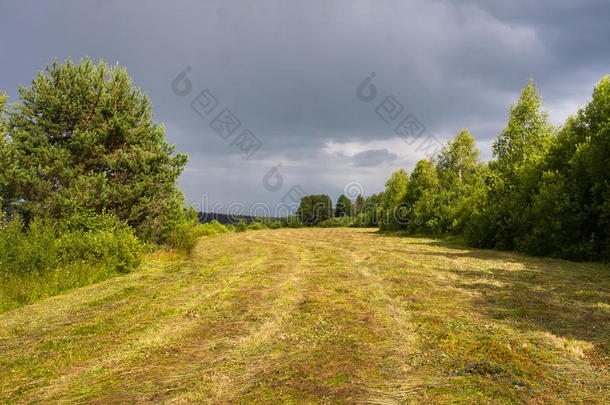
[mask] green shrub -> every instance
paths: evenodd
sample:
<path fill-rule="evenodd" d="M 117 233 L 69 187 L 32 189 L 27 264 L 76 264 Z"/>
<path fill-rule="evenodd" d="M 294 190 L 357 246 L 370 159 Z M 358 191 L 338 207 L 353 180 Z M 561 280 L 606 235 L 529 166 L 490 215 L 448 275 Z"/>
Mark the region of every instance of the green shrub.
<path fill-rule="evenodd" d="M 46 228 L 36 221 L 31 224 L 29 232 L 26 232 L 25 227 L 20 217 L 13 217 L 12 219 L 5 221 L 0 229 L 0 264 L 3 277 L 11 275 L 39 274 L 51 268 L 55 268 L 58 263 L 58 258 L 55 252 L 55 239 L 56 233 L 54 229 L 49 227 Z"/>
<path fill-rule="evenodd" d="M 305 226 L 301 220 L 296 216 L 290 216 L 283 219 L 283 227 L 294 228 L 300 228 Z"/>
<path fill-rule="evenodd" d="M 277 220 L 275 221 L 270 223 L 268 226 L 270 229 L 279 229 L 283 227 L 283 225 L 281 221 Z"/>
<path fill-rule="evenodd" d="M 176 224 L 166 235 L 164 240 L 165 244 L 174 249 L 183 251 L 190 253 L 195 246 L 199 238 L 203 236 L 210 236 L 222 233 L 228 232 L 228 228 L 214 220 L 210 222 L 202 224 L 194 224 L 191 222 L 184 222 Z"/>
<path fill-rule="evenodd" d="M 114 272 L 127 273 L 139 266 L 143 246 L 130 229 L 122 228 L 112 230 L 74 232 L 63 235 L 57 240 L 57 251 L 59 255 L 60 265 L 68 265 L 77 259 L 82 262 L 97 265 L 106 275 Z"/>
<path fill-rule="evenodd" d="M 88 211 L 74 210 L 73 215 L 58 222 L 47 219 L 35 218 L 26 227 L 20 217 L 15 216 L 8 220 L 3 220 L 0 225 L 0 311 L 16 307 L 50 295 L 54 295 L 68 289 L 92 283 L 115 275 L 132 271 L 140 264 L 144 246 L 135 235 L 133 229 L 121 223 L 116 216 L 104 213 L 98 214 Z"/>
<path fill-rule="evenodd" d="M 197 237 L 204 236 L 211 236 L 216 234 L 228 232 L 229 229 L 224 225 L 220 224 L 218 221 L 214 220 L 208 223 L 200 224 L 196 225 L 195 230 Z"/>
<path fill-rule="evenodd" d="M 190 221 L 184 221 L 173 226 L 164 236 L 162 240 L 168 246 L 173 249 L 184 251 L 188 253 L 193 249 L 197 242 L 196 225 Z"/>
<path fill-rule="evenodd" d="M 348 227 L 352 224 L 353 220 L 353 218 L 344 216 L 340 217 L 336 217 L 328 219 L 319 223 L 317 226 L 324 228 L 339 227 Z"/>
<path fill-rule="evenodd" d="M 249 230 L 261 230 L 266 228 L 262 223 L 258 222 L 253 222 L 249 224 L 247 228 Z"/>
<path fill-rule="evenodd" d="M 235 227 L 235 231 L 238 232 L 242 232 L 246 231 L 248 227 L 246 223 L 242 220 L 241 219 Z"/>

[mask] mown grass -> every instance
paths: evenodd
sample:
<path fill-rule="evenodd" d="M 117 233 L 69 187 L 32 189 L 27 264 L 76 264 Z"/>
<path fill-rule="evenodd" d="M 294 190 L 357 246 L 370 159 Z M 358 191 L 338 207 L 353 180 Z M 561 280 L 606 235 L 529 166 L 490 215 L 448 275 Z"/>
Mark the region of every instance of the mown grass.
<path fill-rule="evenodd" d="M 0 315 L 0 403 L 96 402 L 259 403 L 607 403 L 610 399 L 610 276 L 609 266 L 528 257 L 511 253 L 470 249 L 430 239 L 397 237 L 368 229 L 320 228 L 269 230 L 228 234 L 201 240 L 188 258 L 158 256 L 150 259 L 141 271 L 91 285 Z"/>

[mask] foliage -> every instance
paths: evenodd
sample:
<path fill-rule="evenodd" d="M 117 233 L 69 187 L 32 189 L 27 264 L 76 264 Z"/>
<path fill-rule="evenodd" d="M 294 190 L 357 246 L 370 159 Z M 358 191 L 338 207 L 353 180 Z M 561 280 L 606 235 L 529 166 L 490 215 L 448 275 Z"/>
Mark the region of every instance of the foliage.
<path fill-rule="evenodd" d="M 366 198 L 363 203 L 361 212 L 357 216 L 357 218 L 351 226 L 354 227 L 374 227 L 379 226 L 379 220 L 378 222 L 379 215 L 384 197 L 383 192 L 378 194 L 374 194 Z"/>
<path fill-rule="evenodd" d="M 170 248 L 183 251 L 189 253 L 196 244 L 199 237 L 203 236 L 207 236 L 228 231 L 218 221 L 214 220 L 205 224 L 198 223 L 198 212 L 192 208 L 184 210 L 183 214 L 176 219 L 168 222 L 167 227 L 160 239 L 164 245 Z"/>
<path fill-rule="evenodd" d="M 443 149 L 438 158 L 437 169 L 442 181 L 448 185 L 456 182 L 465 181 L 467 177 L 473 174 L 477 169 L 479 165 L 479 157 L 480 153 L 475 147 L 475 140 L 467 129 L 463 129 L 456 137 L 454 141 L 450 141 Z"/>
<path fill-rule="evenodd" d="M 243 232 L 247 230 L 248 228 L 248 226 L 245 221 L 241 220 L 240 219 L 237 225 L 235 225 L 235 232 Z"/>
<path fill-rule="evenodd" d="M 195 233 L 197 237 L 206 236 L 211 236 L 223 233 L 228 232 L 229 229 L 224 225 L 215 220 L 210 221 L 210 222 L 202 224 L 197 224 L 195 227 Z"/>
<path fill-rule="evenodd" d="M 475 140 L 465 128 L 456 136 L 454 141 L 449 141 L 435 161 L 429 160 L 423 160 L 419 162 L 411 174 L 405 200 L 412 209 L 408 228 L 411 232 L 438 235 L 446 233 L 460 233 L 469 215 L 470 204 L 469 197 L 477 187 L 483 187 L 483 174 L 486 166 L 478 160 L 479 152 L 475 147 Z"/>
<path fill-rule="evenodd" d="M 364 197 L 360 194 L 359 193 L 355 201 L 352 205 L 352 216 L 356 216 L 360 214 L 362 212 L 365 201 Z"/>
<path fill-rule="evenodd" d="M 271 229 L 279 229 L 283 227 L 283 223 L 281 221 L 277 220 L 276 221 L 270 222 L 268 226 Z"/>
<path fill-rule="evenodd" d="M 553 138 L 553 127 L 548 123 L 547 112 L 541 111 L 542 101 L 537 87 L 531 80 L 522 91 L 519 101 L 510 108 L 507 127 L 497 138 L 493 145 L 494 160 L 489 163 L 490 173 L 487 182 L 487 195 L 485 199 L 490 204 L 471 217 L 467 234 L 470 240 L 475 246 L 505 249 L 513 249 L 518 246 L 519 240 L 528 233 L 533 216 L 529 209 L 533 195 L 542 175 L 542 167 Z"/>
<path fill-rule="evenodd" d="M 424 159 L 419 161 L 410 175 L 408 183 L 403 200 L 407 211 L 408 221 L 404 221 L 409 225 L 409 229 L 413 232 L 423 232 L 438 233 L 434 227 L 436 212 L 436 206 L 438 201 L 437 196 L 439 189 L 439 181 L 437 172 L 435 169 L 433 161 Z"/>
<path fill-rule="evenodd" d="M 197 226 L 194 221 L 187 221 L 185 220 L 175 224 L 164 234 L 163 241 L 166 246 L 173 249 L 180 250 L 190 253 L 190 252 L 196 244 L 198 238 L 197 231 Z"/>
<path fill-rule="evenodd" d="M 342 216 L 338 217 L 330 218 L 317 224 L 317 226 L 324 228 L 339 227 L 347 227 L 351 226 L 355 219 L 351 217 L 347 216 Z"/>
<path fill-rule="evenodd" d="M 61 221 L 39 218 L 35 218 L 26 226 L 21 218 L 16 215 L 9 219 L 5 219 L 0 226 L 0 290 L 4 301 L 3 306 L 16 306 L 78 286 L 89 284 L 118 274 L 132 271 L 139 265 L 144 248 L 130 227 L 121 223 L 115 215 L 106 213 L 97 213 L 77 207 L 70 215 Z"/>
<path fill-rule="evenodd" d="M 251 222 L 247 227 L 248 230 L 261 230 L 266 228 L 266 227 L 263 223 L 259 222 Z"/>
<path fill-rule="evenodd" d="M 380 230 L 405 230 L 414 234 L 442 235 L 446 234 L 463 235 L 472 246 L 516 250 L 542 255 L 550 255 L 577 260 L 610 260 L 610 75 L 601 80 L 594 90 L 592 101 L 567 120 L 566 124 L 558 132 L 549 124 L 546 112 L 541 110 L 542 102 L 537 86 L 531 80 L 522 91 L 518 102 L 510 107 L 508 124 L 493 144 L 494 159 L 488 164 L 480 162 L 474 139 L 465 128 L 446 145 L 436 159 L 419 161 L 409 176 L 404 170 L 395 171 L 386 183 L 386 189 L 375 210 L 367 209 L 365 200 L 362 214 L 357 219 L 362 223 L 372 223 L 372 212 L 378 212 Z"/>
<path fill-rule="evenodd" d="M 349 198 L 343 194 L 338 198 L 338 199 L 336 204 L 334 217 L 340 217 L 351 216 L 352 206 L 352 204 Z"/>
<path fill-rule="evenodd" d="M 591 101 L 574 116 L 570 117 L 555 139 L 543 165 L 543 174 L 533 194 L 529 217 L 531 228 L 516 246 L 520 250 L 537 254 L 552 254 L 562 257 L 578 260 L 595 258 L 610 261 L 610 76 L 606 76 L 595 87 Z"/>
<path fill-rule="evenodd" d="M 170 248 L 190 253 L 202 236 L 211 236 L 235 230 L 235 229 L 221 224 L 215 220 L 201 224 L 195 223 L 196 214 L 194 211 L 187 214 L 190 219 L 177 224 L 174 224 L 164 238 L 164 243 Z"/>
<path fill-rule="evenodd" d="M 305 226 L 298 216 L 288 216 L 282 220 L 282 225 L 283 227 L 292 228 L 299 228 Z"/>
<path fill-rule="evenodd" d="M 62 64 L 54 62 L 34 79 L 30 87 L 19 87 L 20 101 L 9 114 L 7 142 L 3 141 L 1 154 L 12 162 L 0 170 L 0 187 L 9 204 L 22 203 L 18 206 L 28 219 L 40 215 L 59 219 L 67 215 L 69 201 L 81 199 L 90 203 L 88 207 L 98 212 L 107 211 L 133 227 L 139 235 L 148 240 L 158 240 L 169 227 L 171 222 L 181 221 L 183 196 L 176 186 L 178 177 L 187 161 L 186 155 L 174 154 L 174 147 L 166 144 L 164 128 L 153 121 L 150 102 L 145 94 L 135 87 L 124 69 L 117 66 L 109 67 L 102 61 L 97 66 L 87 59 L 76 64 L 69 60 Z"/>
<path fill-rule="evenodd" d="M 297 216 L 303 224 L 310 226 L 316 225 L 319 223 L 332 217 L 332 201 L 328 195 L 311 195 L 302 197 L 299 207 L 297 211 Z"/>
<path fill-rule="evenodd" d="M 6 117 L 5 119 L 7 97 L 4 93 L 0 93 L 0 170 L 3 171 L 10 165 L 9 146 L 8 146 Z M 0 220 L 2 220 L 2 215 L 4 214 L 5 204 L 5 199 L 7 196 L 7 189 L 9 185 L 3 179 L 2 175 L 0 173 Z"/>
<path fill-rule="evenodd" d="M 404 221 L 408 206 L 404 203 L 405 195 L 409 178 L 408 175 L 404 169 L 400 169 L 391 174 L 390 178 L 386 181 L 386 187 L 381 200 L 379 223 L 380 229 L 385 231 L 390 230 L 396 230 L 404 228 L 405 223 Z"/>

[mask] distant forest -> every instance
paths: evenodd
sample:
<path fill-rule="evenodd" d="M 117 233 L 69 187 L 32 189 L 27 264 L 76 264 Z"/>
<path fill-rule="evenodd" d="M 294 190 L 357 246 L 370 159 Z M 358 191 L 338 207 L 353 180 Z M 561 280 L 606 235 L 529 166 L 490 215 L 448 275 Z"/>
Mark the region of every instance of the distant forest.
<path fill-rule="evenodd" d="M 271 222 L 280 221 L 284 218 L 265 217 L 265 218 L 255 216 L 243 215 L 238 215 L 217 213 L 205 212 L 199 212 L 198 215 L 199 223 L 203 224 L 211 222 L 215 220 L 221 224 L 225 225 L 232 224 L 236 224 L 242 221 L 249 224 L 256 222 Z"/>

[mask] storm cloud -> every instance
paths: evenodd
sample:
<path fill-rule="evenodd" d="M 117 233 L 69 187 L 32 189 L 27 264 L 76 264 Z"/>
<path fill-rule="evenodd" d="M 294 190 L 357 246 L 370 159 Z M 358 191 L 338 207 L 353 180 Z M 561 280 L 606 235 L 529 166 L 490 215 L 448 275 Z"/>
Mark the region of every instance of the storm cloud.
<path fill-rule="evenodd" d="M 77 59 L 86 56 L 125 66 L 135 82 L 152 100 L 156 120 L 165 124 L 168 140 L 191 157 L 180 182 L 190 204 L 239 201 L 248 206 L 260 201 L 276 205 L 294 185 L 309 193 L 328 193 L 335 199 L 349 182 L 359 182 L 367 194 L 380 191 L 392 170 L 411 167 L 426 154 L 402 139 L 377 108 L 389 95 L 400 104 L 402 116 L 412 114 L 425 128 L 425 134 L 446 142 L 463 128 L 470 128 L 485 159 L 490 157 L 490 144 L 506 123 L 507 110 L 531 76 L 539 84 L 553 123 L 559 124 L 589 98 L 595 82 L 610 72 L 610 3 L 602 1 L 481 2 L 471 1 L 325 1 L 289 2 L 279 1 L 209 1 L 205 2 L 115 1 L 0 2 L 0 51 L 3 59 L 0 87 L 16 102 L 18 84 L 28 85 L 37 72 L 53 59 Z M 230 136 L 219 135 L 211 122 L 226 108 L 241 124 Z M 199 115 L 191 103 L 204 89 L 218 104 L 208 116 Z M 365 103 L 355 95 L 357 87 L 373 73 L 377 99 Z M 171 85 L 183 71 L 192 88 L 182 96 Z M 254 152 L 238 139 L 246 128 L 258 143 Z"/>
<path fill-rule="evenodd" d="M 374 167 L 379 165 L 383 162 L 391 162 L 399 157 L 395 154 L 390 152 L 386 149 L 377 149 L 373 150 L 369 150 L 357 153 L 353 157 L 354 166 L 359 167 Z"/>

